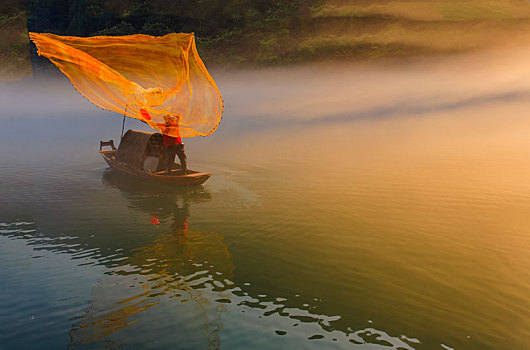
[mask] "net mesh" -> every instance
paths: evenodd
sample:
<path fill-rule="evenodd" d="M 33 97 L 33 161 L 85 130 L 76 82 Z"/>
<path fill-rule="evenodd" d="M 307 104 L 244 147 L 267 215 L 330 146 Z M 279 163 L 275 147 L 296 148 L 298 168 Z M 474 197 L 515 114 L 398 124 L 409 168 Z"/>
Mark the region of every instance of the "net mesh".
<path fill-rule="evenodd" d="M 62 36 L 44 33 L 29 33 L 31 40 L 36 44 L 38 54 L 48 58 L 68 77 L 77 91 L 94 104 L 104 109 L 127 115 L 145 122 L 153 128 L 171 136 L 180 137 L 206 136 L 214 132 L 221 120 L 223 105 L 222 97 L 214 81 L 206 69 L 197 52 L 193 34 L 175 33 L 159 37 L 145 35 L 80 37 Z M 168 124 L 168 118 L 173 120 Z"/>

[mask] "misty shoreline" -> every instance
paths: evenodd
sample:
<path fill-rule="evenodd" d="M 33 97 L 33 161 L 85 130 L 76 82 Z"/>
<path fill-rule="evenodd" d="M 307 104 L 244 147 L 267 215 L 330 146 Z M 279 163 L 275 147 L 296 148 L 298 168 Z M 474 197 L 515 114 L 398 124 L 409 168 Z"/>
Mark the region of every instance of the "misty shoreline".
<path fill-rule="evenodd" d="M 302 65 L 291 67 L 273 67 L 257 69 L 223 70 L 209 69 L 225 101 L 224 121 L 233 119 L 244 125 L 257 127 L 261 125 L 299 123 L 314 124 L 370 119 L 387 118 L 397 115 L 421 115 L 441 111 L 461 110 L 475 106 L 506 101 L 524 100 L 530 96 L 530 69 L 526 64 L 530 51 L 525 49 L 513 49 L 508 56 L 506 50 L 493 50 L 476 54 L 384 62 Z M 25 118 L 41 114 L 57 116 L 74 113 L 100 113 L 104 111 L 87 102 L 73 87 L 68 78 L 58 71 L 54 74 L 42 75 L 20 81 L 0 84 L 0 104 L 4 106 L 0 115 L 2 119 Z"/>

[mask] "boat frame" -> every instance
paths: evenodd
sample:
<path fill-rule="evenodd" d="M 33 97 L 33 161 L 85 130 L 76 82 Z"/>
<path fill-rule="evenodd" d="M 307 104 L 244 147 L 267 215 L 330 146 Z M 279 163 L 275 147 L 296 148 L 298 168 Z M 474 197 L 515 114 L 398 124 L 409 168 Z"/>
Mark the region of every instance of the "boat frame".
<path fill-rule="evenodd" d="M 191 186 L 200 185 L 210 178 L 211 174 L 187 169 L 185 174 L 182 169 L 180 164 L 175 163 L 171 166 L 171 170 L 168 174 L 167 170 L 155 172 L 150 172 L 142 169 L 138 169 L 118 158 L 118 153 L 119 149 L 116 149 L 113 139 L 108 141 L 100 141 L 100 147 L 99 152 L 110 167 L 118 172 L 139 178 L 183 186 Z M 110 147 L 110 150 L 104 150 L 103 147 Z M 123 139 L 119 146 L 121 147 L 123 143 Z M 128 133 L 132 131 L 133 130 L 129 130 Z"/>

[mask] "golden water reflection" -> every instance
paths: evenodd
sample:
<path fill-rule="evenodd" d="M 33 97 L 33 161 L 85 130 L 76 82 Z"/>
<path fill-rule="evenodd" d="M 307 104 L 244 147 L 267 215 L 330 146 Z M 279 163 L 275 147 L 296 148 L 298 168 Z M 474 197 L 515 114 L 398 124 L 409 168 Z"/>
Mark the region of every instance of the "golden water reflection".
<path fill-rule="evenodd" d="M 236 181 L 259 198 L 252 210 L 244 211 L 248 226 L 265 227 L 264 234 L 254 231 L 246 236 L 247 262 L 253 248 L 268 252 L 271 273 L 261 278 L 264 285 L 275 283 L 287 290 L 307 290 L 309 280 L 311 294 L 328 299 L 314 312 L 331 315 L 343 315 L 334 324 L 335 329 L 361 329 L 364 315 L 379 321 L 379 326 L 391 334 L 399 334 L 402 325 L 406 325 L 408 335 L 431 334 L 432 338 L 419 336 L 425 348 L 438 347 L 445 335 L 433 330 L 450 330 L 457 343 L 476 349 L 503 342 L 514 348 L 522 346 L 530 334 L 528 310 L 530 306 L 530 221 L 527 216 L 530 209 L 530 150 L 528 102 L 508 100 L 485 102 L 466 108 L 436 110 L 414 116 L 397 114 L 391 118 L 348 120 L 332 123 L 286 124 L 227 141 L 225 148 L 218 146 L 212 160 L 231 148 L 234 165 L 241 164 Z M 291 266 L 285 273 L 281 266 Z"/>
<path fill-rule="evenodd" d="M 151 187 L 124 176 L 111 172 L 105 172 L 103 180 L 105 185 L 117 188 L 127 197 L 131 208 L 156 216 L 160 219 L 156 225 L 160 235 L 147 245 L 136 248 L 124 257 L 119 259 L 119 263 L 99 279 L 99 284 L 92 289 L 90 306 L 82 317 L 75 319 L 70 334 L 72 347 L 110 341 L 116 332 L 132 326 L 146 316 L 139 316 L 158 306 L 158 313 L 174 314 L 171 320 L 179 318 L 179 323 L 188 323 L 201 330 L 209 348 L 218 348 L 220 343 L 219 332 L 223 328 L 222 315 L 225 311 L 225 304 L 230 302 L 231 294 L 228 290 L 233 283 L 233 265 L 230 254 L 220 235 L 214 232 L 197 232 L 188 227 L 191 206 L 195 203 L 211 200 L 211 195 L 201 187 L 182 189 Z M 122 339 L 123 344 L 134 343 L 131 339 Z"/>

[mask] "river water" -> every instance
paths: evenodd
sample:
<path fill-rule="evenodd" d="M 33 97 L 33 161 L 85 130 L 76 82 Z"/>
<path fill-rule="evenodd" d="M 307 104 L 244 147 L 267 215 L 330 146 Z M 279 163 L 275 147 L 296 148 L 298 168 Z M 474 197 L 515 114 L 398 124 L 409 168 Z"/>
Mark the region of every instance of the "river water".
<path fill-rule="evenodd" d="M 185 140 L 190 167 L 213 175 L 202 187 L 174 188 L 140 181 L 110 171 L 98 152 L 99 140 L 119 139 L 121 117 L 89 105 L 64 79 L 38 80 L 1 86 L 0 171 L 0 349 L 218 349 L 524 349 L 530 342 L 530 71 L 519 61 L 493 55 L 389 65 L 323 66 L 214 74 L 225 101 L 225 114 L 219 129 L 210 137 Z M 141 124 L 128 119 L 126 127 L 146 130 Z"/>

